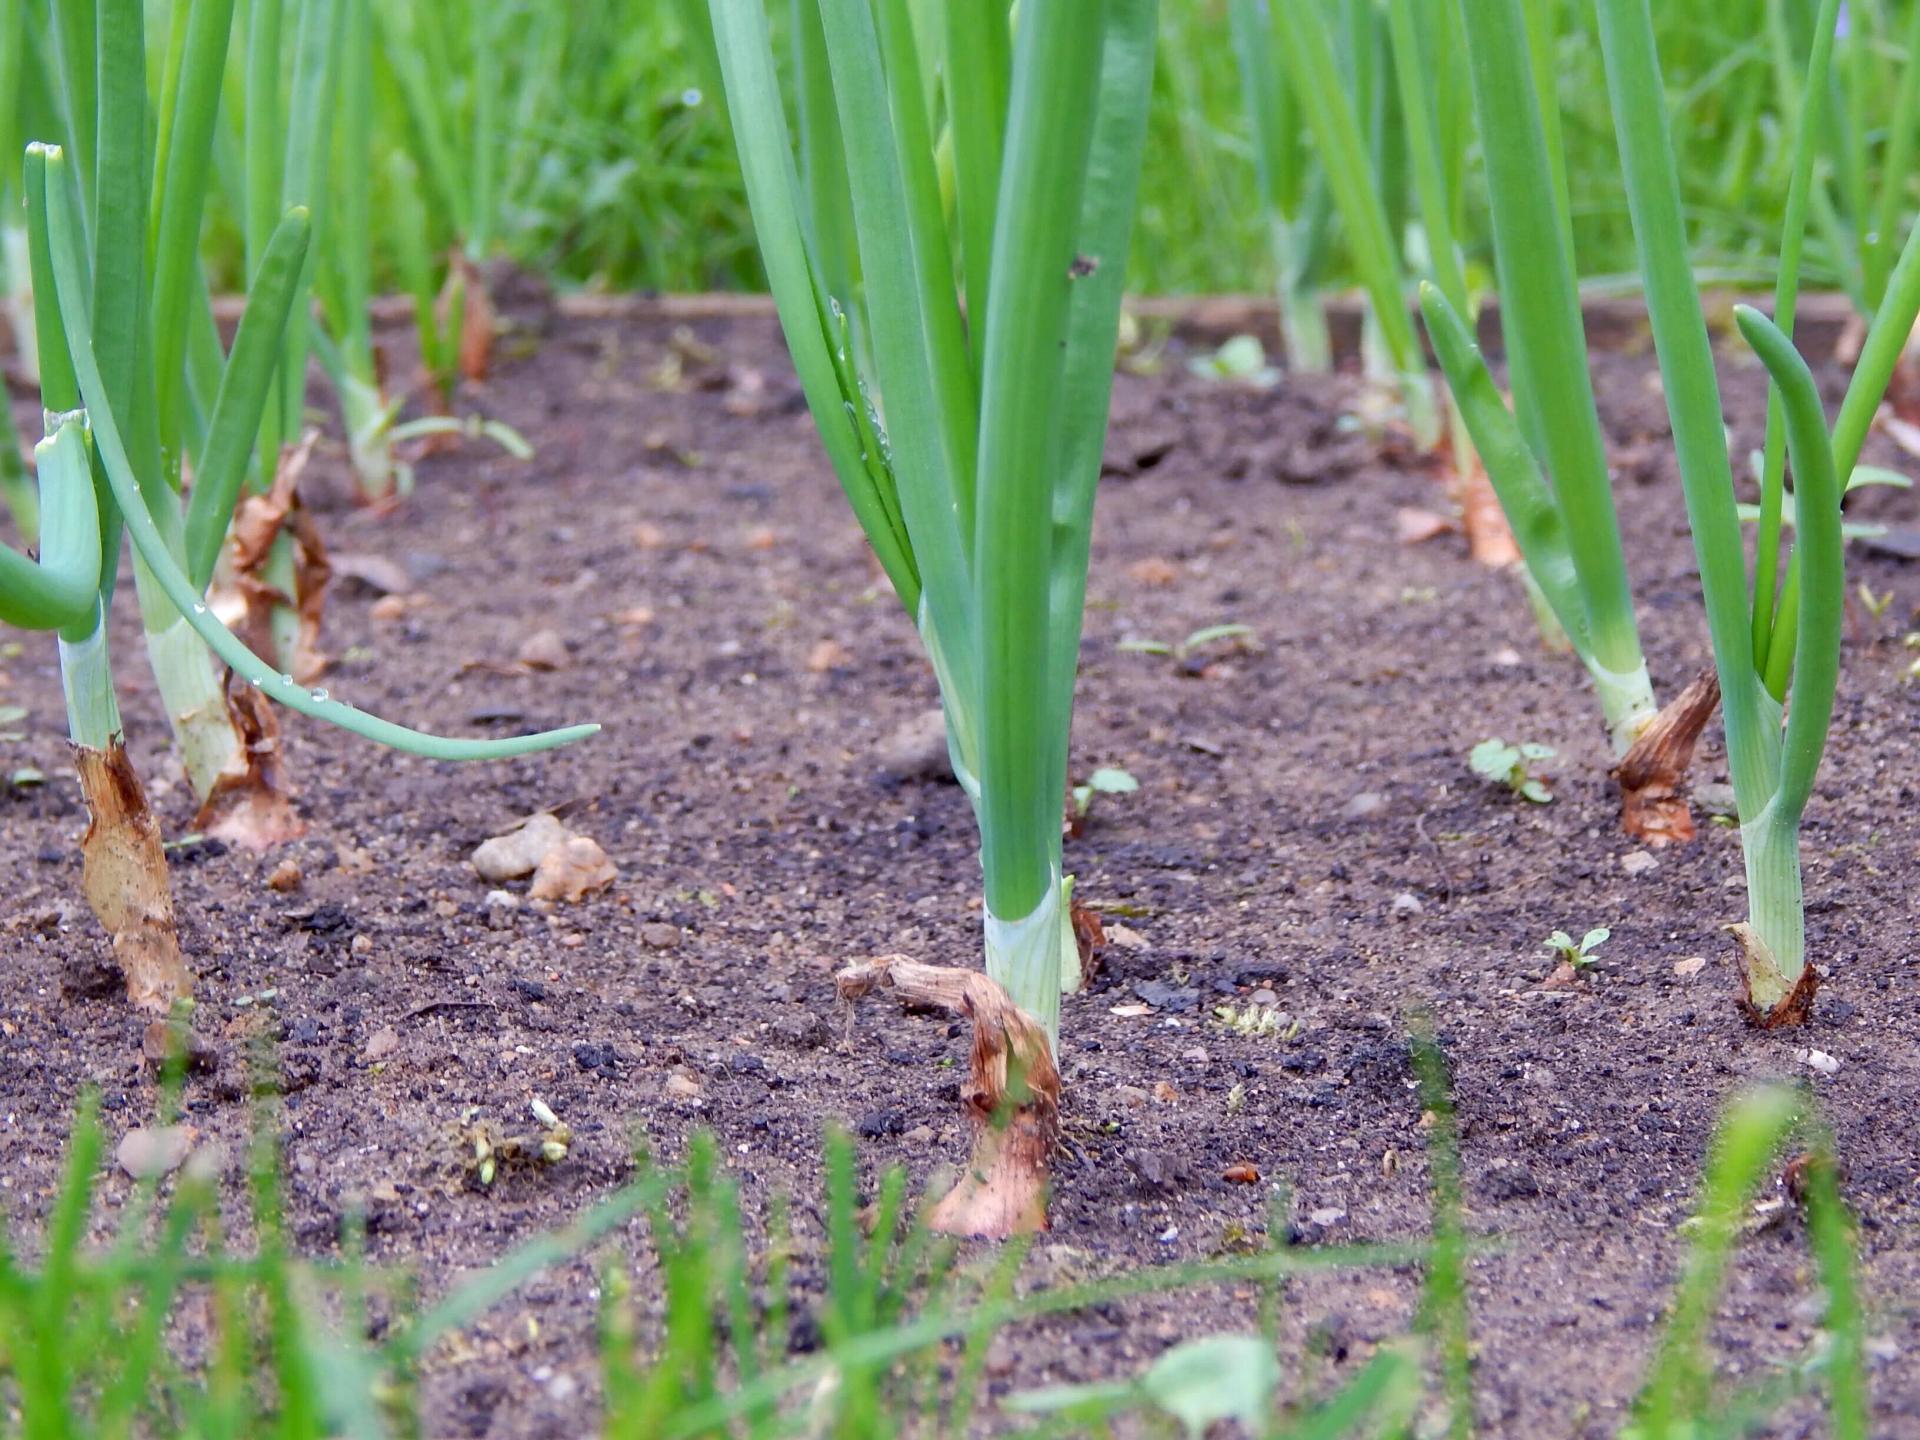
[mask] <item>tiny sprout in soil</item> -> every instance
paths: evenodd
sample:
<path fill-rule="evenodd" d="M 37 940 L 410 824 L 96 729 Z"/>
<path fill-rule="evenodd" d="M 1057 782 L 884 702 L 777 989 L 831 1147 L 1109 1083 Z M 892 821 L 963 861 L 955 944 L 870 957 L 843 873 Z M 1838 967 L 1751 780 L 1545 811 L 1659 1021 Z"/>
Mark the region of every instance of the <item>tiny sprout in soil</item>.
<path fill-rule="evenodd" d="M 1610 938 L 1611 931 L 1607 926 L 1590 929 L 1577 943 L 1565 930 L 1556 930 L 1545 940 L 1543 948 L 1560 962 L 1579 972 L 1597 964 L 1597 949 Z"/>
<path fill-rule="evenodd" d="M 1556 752 L 1552 747 L 1532 742 L 1513 744 L 1493 737 L 1474 746 L 1468 757 L 1471 771 L 1492 783 L 1503 786 L 1522 798 L 1537 804 L 1550 803 L 1554 796 L 1545 779 L 1534 772 L 1536 763 L 1555 757 Z"/>

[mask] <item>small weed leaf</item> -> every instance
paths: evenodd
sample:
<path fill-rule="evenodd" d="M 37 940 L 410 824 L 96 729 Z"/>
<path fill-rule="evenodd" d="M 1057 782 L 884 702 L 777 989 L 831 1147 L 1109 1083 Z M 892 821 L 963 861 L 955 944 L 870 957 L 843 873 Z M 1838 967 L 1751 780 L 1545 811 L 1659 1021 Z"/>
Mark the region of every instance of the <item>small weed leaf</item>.
<path fill-rule="evenodd" d="M 1556 753 L 1550 746 L 1531 742 L 1514 745 L 1493 737 L 1479 743 L 1469 752 L 1468 761 L 1473 772 L 1491 783 L 1503 785 L 1522 798 L 1537 804 L 1550 803 L 1553 797 L 1550 787 L 1544 779 L 1531 773 L 1531 766 L 1536 762 L 1552 758 Z"/>

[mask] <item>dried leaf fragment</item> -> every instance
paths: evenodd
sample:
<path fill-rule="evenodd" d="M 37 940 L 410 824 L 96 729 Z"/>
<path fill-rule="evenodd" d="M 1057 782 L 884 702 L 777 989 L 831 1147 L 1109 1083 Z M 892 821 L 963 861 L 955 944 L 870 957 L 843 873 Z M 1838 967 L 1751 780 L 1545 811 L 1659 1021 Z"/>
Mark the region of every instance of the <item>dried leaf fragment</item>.
<path fill-rule="evenodd" d="M 1070 905 L 1070 919 L 1079 960 L 1080 990 L 1088 989 L 1098 974 L 1101 963 L 1101 953 L 1106 946 L 1107 940 L 1099 911 L 1074 899 Z"/>
<path fill-rule="evenodd" d="M 201 832 L 257 852 L 267 850 L 305 835 L 307 826 L 293 808 L 294 789 L 285 777 L 278 722 L 272 705 L 259 690 L 230 670 L 224 676 L 223 696 L 232 730 L 240 743 L 215 779 L 194 821 Z"/>
<path fill-rule="evenodd" d="M 1622 795 L 1622 825 L 1625 832 L 1653 848 L 1692 841 L 1697 833 L 1684 788 L 1698 740 L 1717 705 L 1720 693 L 1717 674 L 1710 668 L 1695 678 L 1683 691 L 1657 714 L 1614 769 Z"/>
<path fill-rule="evenodd" d="M 337 553 L 331 556 L 331 567 L 335 578 L 356 582 L 381 595 L 403 594 L 412 588 L 411 578 L 404 566 L 389 558 L 371 553 Z"/>
<path fill-rule="evenodd" d="M 244 619 L 235 628 L 257 654 L 275 656 L 300 684 L 313 684 L 330 663 L 319 647 L 319 636 L 332 569 L 320 531 L 300 500 L 299 487 L 320 434 L 311 428 L 279 458 L 272 488 L 265 494 L 244 496 L 236 510 L 228 544 L 234 587 L 246 605 Z M 284 539 L 290 552 L 293 587 L 291 594 L 267 575 Z M 281 642 L 275 615 L 292 613 L 296 625 L 290 644 Z"/>
<path fill-rule="evenodd" d="M 83 890 L 97 918 L 110 937 L 113 957 L 125 980 L 129 1002 L 141 1010 L 163 1014 L 192 993 L 191 976 L 179 948 L 166 863 L 159 828 L 147 804 L 145 793 L 120 741 L 116 737 L 105 750 L 74 746 L 75 761 L 90 821 L 81 841 Z"/>
<path fill-rule="evenodd" d="M 1520 550 L 1487 473 L 1475 451 L 1465 472 L 1457 476 L 1454 485 L 1456 502 L 1461 506 L 1462 526 L 1467 536 L 1470 556 L 1479 564 L 1498 569 L 1514 565 L 1521 560 Z"/>
<path fill-rule="evenodd" d="M 1787 982 L 1770 947 L 1749 924 L 1742 922 L 1723 927 L 1734 937 L 1739 949 L 1737 1006 L 1750 1025 L 1765 1030 L 1807 1024 L 1821 978 L 1818 969 L 1809 963 L 1791 984 Z"/>
<path fill-rule="evenodd" d="M 1395 512 L 1396 536 L 1402 545 L 1417 545 L 1459 530 L 1459 523 L 1452 518 L 1434 511 L 1413 507 L 1398 507 Z"/>
<path fill-rule="evenodd" d="M 961 1094 L 974 1135 L 970 1162 L 953 1189 L 935 1207 L 929 1223 L 936 1232 L 995 1239 L 1045 1229 L 1049 1160 L 1059 1132 L 1060 1081 L 1044 1028 L 1013 1003 L 1004 990 L 983 972 L 929 965 L 896 954 L 866 959 L 841 970 L 835 979 L 842 1000 L 854 1001 L 884 987 L 907 1003 L 933 1006 L 971 1019 L 974 1025 L 970 1072 Z"/>

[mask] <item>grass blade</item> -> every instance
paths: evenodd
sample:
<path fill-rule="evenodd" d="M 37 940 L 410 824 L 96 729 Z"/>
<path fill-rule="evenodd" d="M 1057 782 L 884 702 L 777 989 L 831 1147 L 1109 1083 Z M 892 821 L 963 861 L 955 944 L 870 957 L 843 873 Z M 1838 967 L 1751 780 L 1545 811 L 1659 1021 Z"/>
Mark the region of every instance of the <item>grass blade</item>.
<path fill-rule="evenodd" d="M 1650 1381 L 1636 1408 L 1642 1431 L 1653 1440 L 1668 1440 L 1676 1421 L 1699 1411 L 1705 1402 L 1708 1372 L 1700 1353 L 1706 1329 L 1722 1287 L 1725 1270 L 1750 1198 L 1797 1117 L 1797 1103 L 1789 1091 L 1772 1087 L 1737 1100 L 1722 1120 L 1713 1139 L 1693 1243 L 1652 1368 Z"/>

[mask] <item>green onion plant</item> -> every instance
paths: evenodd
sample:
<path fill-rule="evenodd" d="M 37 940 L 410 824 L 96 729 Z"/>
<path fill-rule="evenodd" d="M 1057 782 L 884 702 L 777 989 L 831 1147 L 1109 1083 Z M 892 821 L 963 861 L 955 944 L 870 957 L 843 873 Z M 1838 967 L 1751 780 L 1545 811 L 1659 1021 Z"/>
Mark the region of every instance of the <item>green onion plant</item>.
<path fill-rule="evenodd" d="M 1514 401 L 1511 413 L 1478 353 L 1458 277 L 1439 267 L 1421 291 L 1422 312 L 1458 414 L 1499 497 L 1532 582 L 1592 678 L 1615 754 L 1623 757 L 1658 713 L 1651 681 L 1641 650 L 1591 381 L 1570 241 L 1550 140 L 1554 104 L 1536 86 L 1523 0 L 1459 5 L 1487 181 L 1502 320 Z"/>
<path fill-rule="evenodd" d="M 1838 417 L 1830 432 L 1810 372 L 1789 340 L 1821 104 L 1805 104 L 1784 233 L 1774 321 L 1742 306 L 1737 325 L 1773 381 L 1756 567 L 1748 573 L 1710 338 L 1696 288 L 1647 0 L 1601 0 L 1598 13 L 1610 98 L 1715 657 L 1747 872 L 1750 916 L 1740 927 L 1747 1007 L 1766 1024 L 1804 1017 L 1818 973 L 1807 965 L 1798 831 L 1822 754 L 1837 681 L 1844 588 L 1840 499 L 1920 305 L 1920 231 L 1910 234 L 1874 318 Z M 1544 165 L 1547 143 L 1524 76 L 1527 40 L 1519 0 L 1462 5 L 1489 172 L 1516 407 L 1538 407 L 1533 426 L 1515 424 L 1446 299 L 1430 286 L 1422 298 L 1434 339 L 1535 577 L 1597 680 L 1602 697 L 1649 695 L 1635 635 L 1568 266 Z M 1807 96 L 1825 95 L 1839 0 L 1824 0 L 1809 58 Z M 1783 454 L 1792 461 L 1796 543 L 1783 555 Z M 1550 490 L 1522 431 L 1543 435 Z M 1629 664 L 1639 676 L 1629 688 L 1615 683 Z M 1614 699 L 1608 719 L 1628 712 Z"/>
<path fill-rule="evenodd" d="M 69 724 L 92 823 L 82 848 L 87 896 L 114 940 L 136 1002 L 162 1009 L 185 992 L 157 830 L 125 754 L 105 632 L 123 532 L 133 540 L 138 600 L 157 680 L 197 792 L 211 800 L 217 779 L 251 775 L 258 760 L 242 722 L 258 726 L 266 698 L 394 747 L 444 759 L 502 757 L 560 744 L 589 732 L 583 727 L 500 741 L 446 740 L 387 723 L 307 688 L 244 645 L 212 614 L 205 597 L 249 463 L 286 388 L 277 379 L 309 249 L 310 219 L 302 206 L 285 210 L 265 244 L 241 325 L 227 354 L 213 335 L 215 384 L 196 387 L 189 355 L 206 302 L 196 243 L 233 0 L 192 0 L 181 23 L 170 102 L 159 107 L 158 141 L 150 152 L 142 13 L 138 0 L 104 0 L 57 9 L 66 126 L 92 147 L 78 157 L 55 145 L 28 146 L 24 166 L 45 432 L 38 452 L 44 520 L 38 564 L 8 550 L 0 567 L 0 619 L 57 634 Z"/>
<path fill-rule="evenodd" d="M 315 333 L 316 349 L 338 396 L 350 463 L 361 501 L 381 505 L 412 492 L 412 466 L 395 452 L 404 442 L 433 435 L 486 435 L 521 460 L 532 454 L 522 437 L 499 421 L 430 415 L 403 422 L 399 417 L 407 396 L 404 389 L 389 397 L 372 327 L 375 176 L 376 161 L 373 20 L 371 0 L 336 0 L 345 14 L 331 208 L 323 232 L 319 284 L 325 325 Z M 405 268 L 414 296 L 424 371 L 443 408 L 450 405 L 457 367 L 457 326 L 443 326 L 434 304 L 431 260 L 424 238 L 417 194 L 404 200 L 400 228 L 407 227 Z M 417 184 L 404 150 L 392 151 L 386 163 L 395 188 Z"/>
<path fill-rule="evenodd" d="M 1345 45 L 1338 45 L 1322 0 L 1295 4 L 1234 0 L 1233 32 L 1253 124 L 1262 195 L 1270 207 L 1288 341 L 1303 323 L 1305 368 L 1323 368 L 1327 353 L 1324 315 L 1309 288 L 1323 261 L 1327 205 L 1340 221 L 1351 260 L 1368 297 L 1368 333 L 1376 339 L 1417 444 L 1430 449 L 1442 435 L 1424 354 L 1411 317 L 1402 249 L 1408 134 L 1403 89 L 1388 81 L 1382 62 L 1390 48 L 1371 3 L 1344 3 L 1330 8 Z M 1420 173 L 1423 185 L 1438 174 L 1438 154 L 1421 154 Z M 1319 162 L 1302 178 L 1304 141 Z M 1449 249 L 1453 222 L 1444 223 Z M 1422 130 L 1422 145 L 1434 138 Z"/>
<path fill-rule="evenodd" d="M 1737 313 L 1741 333 L 1767 368 L 1783 421 L 1796 498 L 1796 538 L 1778 594 L 1757 576 L 1749 583 L 1710 342 L 1691 269 L 1647 0 L 1599 0 L 1600 30 L 1649 308 L 1673 428 L 1721 686 L 1729 765 L 1737 798 L 1749 893 L 1749 919 L 1739 928 L 1749 1013 L 1766 1023 L 1803 1018 L 1819 973 L 1807 963 L 1798 831 L 1824 748 L 1837 685 L 1844 598 L 1841 498 L 1874 415 L 1920 310 L 1920 226 L 1913 230 L 1893 267 L 1831 432 L 1812 375 L 1783 327 L 1745 306 Z M 1799 183 L 1788 210 L 1777 314 L 1790 326 L 1805 186 Z M 1836 0 L 1829 0 L 1818 22 L 1803 127 L 1821 124 L 1824 58 L 1837 15 Z M 1779 481 L 1768 470 L 1758 574 L 1779 566 Z"/>
<path fill-rule="evenodd" d="M 911 6 L 904 0 L 805 0 L 797 8 L 799 160 L 786 121 L 764 0 L 711 0 L 714 31 L 756 231 L 789 348 L 828 456 L 885 572 L 920 633 L 939 680 L 954 765 L 981 825 L 987 972 L 1052 1047 L 1063 990 L 1079 983 L 1061 851 L 1061 817 L 1090 532 L 1152 68 L 1154 0 L 1027 8 L 1014 31 L 999 4 Z M 943 204 L 941 119 L 951 147 L 953 211 Z"/>
<path fill-rule="evenodd" d="M 1267 216 L 1285 354 L 1290 367 L 1303 372 L 1324 372 L 1332 369 L 1333 353 L 1322 294 L 1332 246 L 1333 201 L 1324 170 L 1311 162 L 1310 141 L 1298 98 L 1282 63 L 1270 13 L 1279 9 L 1256 0 L 1232 0 L 1230 7 L 1231 36 L 1252 131 L 1253 152 L 1261 202 Z"/>

